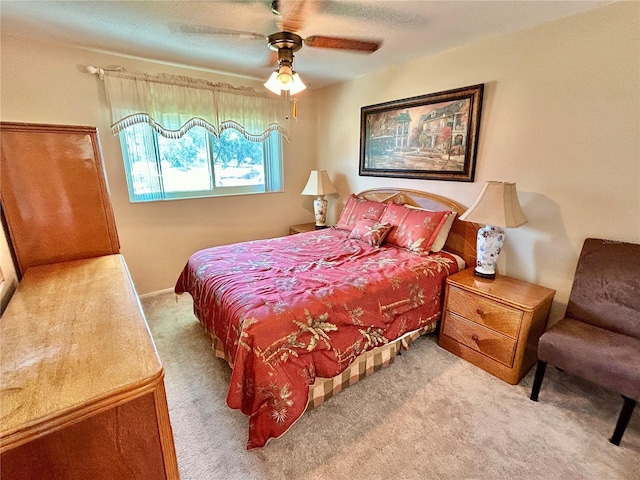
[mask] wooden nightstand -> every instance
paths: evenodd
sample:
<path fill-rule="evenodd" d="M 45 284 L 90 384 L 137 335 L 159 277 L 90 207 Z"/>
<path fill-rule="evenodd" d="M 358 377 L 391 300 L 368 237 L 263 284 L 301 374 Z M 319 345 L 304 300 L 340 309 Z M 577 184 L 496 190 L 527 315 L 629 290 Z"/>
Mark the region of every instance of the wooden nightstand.
<path fill-rule="evenodd" d="M 485 279 L 475 276 L 472 267 L 447 278 L 446 285 L 444 313 L 439 338 L 439 345 L 510 384 L 517 384 L 536 363 L 538 340 L 545 329 L 550 307 L 556 291 L 498 274 L 495 279 Z"/>
<path fill-rule="evenodd" d="M 289 235 L 293 235 L 295 234 L 313 231 L 317 228 L 315 228 L 315 223 L 303 223 L 305 224 L 291 225 L 289 228 Z"/>

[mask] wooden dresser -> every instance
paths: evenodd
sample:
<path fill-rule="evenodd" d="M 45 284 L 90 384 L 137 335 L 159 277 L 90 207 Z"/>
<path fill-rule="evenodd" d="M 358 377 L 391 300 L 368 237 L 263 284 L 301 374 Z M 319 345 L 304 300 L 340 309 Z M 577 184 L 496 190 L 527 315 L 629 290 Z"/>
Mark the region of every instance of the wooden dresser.
<path fill-rule="evenodd" d="M 447 278 L 446 285 L 444 313 L 439 336 L 439 345 L 503 380 L 511 384 L 517 384 L 536 362 L 538 339 L 545 330 L 549 312 L 555 291 L 547 288 L 498 274 L 495 279 L 485 279 L 474 275 L 472 267 Z"/>
<path fill-rule="evenodd" d="M 28 268 L 0 321 L 0 476 L 3 480 L 80 479 L 141 479 L 146 480 L 175 479 L 179 477 L 163 381 L 164 373 L 124 259 L 120 254 L 99 257 Z"/>

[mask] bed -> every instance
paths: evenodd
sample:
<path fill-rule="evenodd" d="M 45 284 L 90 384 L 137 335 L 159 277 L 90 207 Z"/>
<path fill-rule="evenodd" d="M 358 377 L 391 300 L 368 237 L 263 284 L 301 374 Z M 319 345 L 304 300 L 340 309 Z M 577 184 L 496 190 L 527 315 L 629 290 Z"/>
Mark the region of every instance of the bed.
<path fill-rule="evenodd" d="M 385 188 L 365 191 L 349 197 L 335 227 L 284 237 L 213 247 L 192 254 L 176 283 L 175 293 L 188 293 L 193 297 L 195 315 L 212 339 L 216 356 L 225 359 L 232 369 L 226 404 L 250 416 L 247 449 L 264 446 L 270 439 L 283 435 L 307 409 L 316 407 L 341 390 L 391 363 L 394 357 L 421 335 L 435 330 L 440 320 L 445 278 L 474 262 L 477 225 L 457 220 L 464 209 L 453 201 L 423 192 Z"/>

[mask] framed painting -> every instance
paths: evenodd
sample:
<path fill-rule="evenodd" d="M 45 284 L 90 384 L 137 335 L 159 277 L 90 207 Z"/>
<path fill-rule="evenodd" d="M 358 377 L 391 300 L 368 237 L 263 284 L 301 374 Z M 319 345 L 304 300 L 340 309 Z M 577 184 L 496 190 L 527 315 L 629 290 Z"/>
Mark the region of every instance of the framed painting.
<path fill-rule="evenodd" d="M 359 175 L 460 181 L 474 181 L 477 148 L 484 84 L 367 106 L 361 108 L 360 159 Z"/>

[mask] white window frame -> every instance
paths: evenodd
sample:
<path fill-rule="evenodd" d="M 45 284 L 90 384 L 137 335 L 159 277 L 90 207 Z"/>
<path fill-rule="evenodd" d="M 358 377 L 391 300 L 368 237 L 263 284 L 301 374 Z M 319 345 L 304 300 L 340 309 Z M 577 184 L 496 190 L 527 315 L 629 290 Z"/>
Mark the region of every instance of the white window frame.
<path fill-rule="evenodd" d="M 145 134 L 149 136 L 144 143 L 148 146 L 153 145 L 153 152 L 148 151 L 145 153 L 154 155 L 158 176 L 158 188 L 156 192 L 139 194 L 135 192 L 132 168 L 133 164 L 130 157 L 128 143 L 126 137 L 128 133 L 128 127 L 120 131 L 120 140 L 126 179 L 130 201 L 135 203 L 209 197 L 254 194 L 283 191 L 283 149 L 282 136 L 276 131 L 272 132 L 266 139 L 262 141 L 264 182 L 258 185 L 215 187 L 215 167 L 212 152 L 213 134 L 205 129 L 207 136 L 207 146 L 210 174 L 209 189 L 205 190 L 176 192 L 166 192 L 162 187 L 162 167 L 160 163 L 160 154 L 157 140 L 159 133 L 148 124 L 137 124 L 146 126 Z"/>

